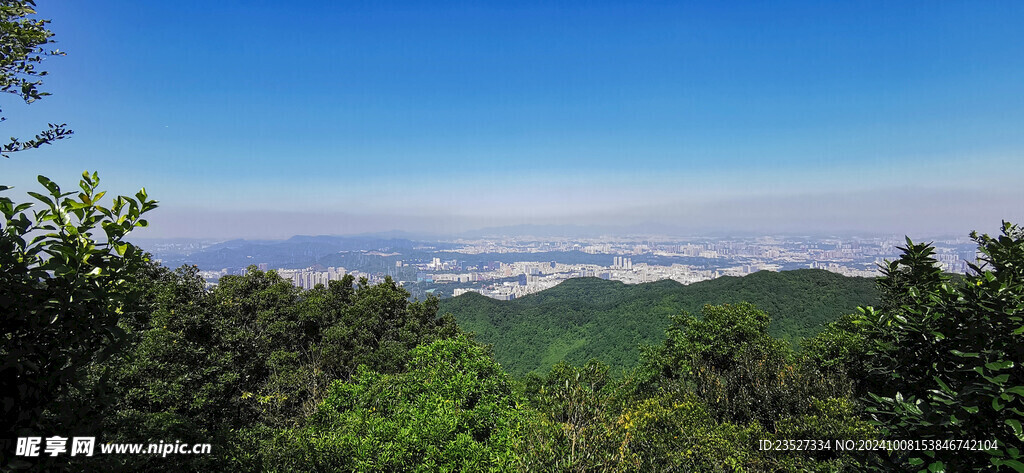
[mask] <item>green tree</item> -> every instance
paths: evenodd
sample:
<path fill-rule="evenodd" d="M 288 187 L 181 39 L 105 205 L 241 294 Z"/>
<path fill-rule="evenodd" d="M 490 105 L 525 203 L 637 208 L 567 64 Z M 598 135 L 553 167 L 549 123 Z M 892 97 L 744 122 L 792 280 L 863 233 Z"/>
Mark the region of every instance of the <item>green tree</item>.
<path fill-rule="evenodd" d="M 705 306 L 701 319 L 686 314 L 674 317 L 663 346 L 647 349 L 635 389 L 642 398 L 664 398 L 658 405 L 679 403 L 685 405 L 693 399 L 701 400 L 703 411 L 723 426 L 733 426 L 732 435 L 744 429 L 757 434 L 753 439 L 824 439 L 828 438 L 867 439 L 874 435 L 873 429 L 859 417 L 860 409 L 852 397 L 852 385 L 842 373 L 829 372 L 812 363 L 801 363 L 787 342 L 768 336 L 769 316 L 752 305 L 744 303 L 735 305 Z M 804 455 L 769 455 L 764 458 L 749 452 L 733 458 L 756 470 L 774 470 L 793 471 L 856 468 L 855 459 L 830 452 L 820 452 Z"/>
<path fill-rule="evenodd" d="M 679 385 L 683 389 L 693 390 L 702 399 L 709 400 L 712 411 L 723 420 L 744 423 L 759 421 L 764 425 L 771 425 L 773 419 L 788 406 L 778 405 L 792 388 L 799 386 L 794 380 L 800 375 L 791 362 L 792 353 L 787 344 L 771 337 L 767 332 L 770 320 L 766 313 L 749 304 L 705 306 L 701 318 L 685 315 L 673 317 L 663 346 L 646 352 L 647 369 L 657 373 L 659 382 Z"/>
<path fill-rule="evenodd" d="M 949 283 L 932 257 L 931 245 L 908 243 L 901 257 L 883 267 L 885 300 L 880 310 L 865 309 L 860 321 L 869 344 L 869 368 L 873 378 L 885 381 L 872 386 L 869 395 L 872 415 L 888 437 L 896 439 L 997 441 L 997 447 L 986 451 L 938 449 L 892 455 L 890 460 L 898 465 L 926 471 L 980 471 L 994 469 L 1024 471 L 1020 448 L 1024 441 L 1020 419 L 1024 418 L 1024 299 L 1024 229 L 1004 221 L 1000 236 L 970 234 L 977 243 L 981 257 L 961 283 Z"/>
<path fill-rule="evenodd" d="M 534 375 L 525 379 L 525 394 L 536 414 L 531 417 L 524 435 L 524 443 L 521 450 L 521 466 L 528 471 L 610 471 L 620 463 L 618 448 L 622 441 L 616 434 L 613 424 L 622 410 L 617 395 L 617 382 L 610 374 L 610 367 L 596 360 L 592 360 L 581 367 L 575 367 L 563 362 L 555 365 L 544 378 Z"/>
<path fill-rule="evenodd" d="M 829 324 L 818 335 L 801 341 L 798 364 L 814 368 L 833 377 L 843 378 L 852 383 L 855 394 L 859 396 L 864 395 L 868 386 L 873 386 L 877 389 L 878 385 L 872 382 L 879 382 L 867 372 L 866 367 L 868 363 L 867 356 L 869 344 L 865 334 L 858 322 L 859 314 L 848 314 Z"/>
<path fill-rule="evenodd" d="M 349 380 L 360 365 L 386 375 L 405 372 L 416 346 L 457 335 L 457 328 L 449 317 L 437 317 L 437 299 L 409 302 L 407 293 L 390 280 L 372 286 L 364 279 L 357 285 L 351 276 L 303 291 L 273 271 L 263 272 L 251 266 L 244 276 L 224 276 L 215 288 L 207 290 L 195 266 L 185 266 L 173 271 L 150 271 L 156 279 L 143 285 L 151 288 L 146 308 L 130 314 L 121 324 L 131 335 L 128 349 L 97 368 L 108 373 L 117 401 L 103 431 L 111 441 L 133 442 L 174 438 L 191 443 L 202 442 L 225 446 L 218 454 L 206 457 L 181 456 L 173 458 L 119 457 L 116 464 L 106 463 L 96 468 L 194 470 L 225 469 L 228 445 L 246 439 L 237 437 L 238 432 L 264 432 L 292 428 L 317 411 L 333 380 Z"/>
<path fill-rule="evenodd" d="M 147 225 L 143 215 L 157 206 L 142 190 L 133 197 L 119 195 L 109 205 L 104 203 L 98 175 L 85 172 L 78 186 L 82 191 L 66 192 L 45 176 L 38 177 L 43 193 L 29 192 L 34 202 L 22 202 L 9 196 L 10 187 L 0 185 L 0 266 L 0 362 L 0 419 L 5 443 L 18 435 L 64 432 L 72 425 L 78 433 L 95 429 L 97 415 L 105 406 L 96 402 L 81 402 L 82 392 L 102 388 L 103 378 L 89 379 L 87 367 L 115 353 L 124 337 L 118 321 L 135 303 L 133 276 L 147 257 L 124 239 L 134 228 Z M 46 72 L 38 68 L 46 57 L 64 54 L 51 48 L 53 33 L 47 29 L 48 20 L 36 19 L 33 0 L 1 0 L 0 5 L 0 91 L 15 95 L 29 104 L 50 94 L 39 89 Z M 30 139 L 12 138 L 0 151 L 4 155 L 37 147 L 72 135 L 65 125 L 54 125 Z M 5 446 L 0 454 L 0 467 L 17 467 L 19 460 L 6 457 L 13 451 Z"/>
<path fill-rule="evenodd" d="M 3 381 L 0 423 L 11 437 L 23 432 L 53 432 L 50 426 L 71 425 L 85 429 L 93 412 L 65 412 L 59 402 L 82 386 L 86 366 L 109 357 L 119 346 L 123 332 L 118 326 L 119 319 L 133 298 L 129 282 L 144 259 L 142 252 L 123 239 L 133 229 L 147 224 L 141 216 L 157 206 L 142 189 L 135 197 L 118 196 L 109 208 L 100 205 L 104 193 L 97 190 L 100 181 L 96 174 L 84 173 L 80 183 L 81 193 L 63 192 L 58 185 L 39 175 L 39 180 L 49 193 L 30 193 L 43 207 L 29 215 L 32 204 L 16 202 L 8 197 L 0 197 L 0 210 L 4 217 L 0 232 L 0 327 L 5 341 L 0 346 L 0 377 Z"/>
<path fill-rule="evenodd" d="M 463 336 L 428 343 L 413 350 L 407 372 L 385 374 L 362 367 L 350 381 L 336 381 L 317 411 L 303 428 L 278 431 L 256 449 L 240 449 L 241 469 L 284 472 L 389 471 L 508 471 L 515 465 L 517 440 L 520 422 L 517 406 L 519 401 L 506 374 L 484 348 Z"/>

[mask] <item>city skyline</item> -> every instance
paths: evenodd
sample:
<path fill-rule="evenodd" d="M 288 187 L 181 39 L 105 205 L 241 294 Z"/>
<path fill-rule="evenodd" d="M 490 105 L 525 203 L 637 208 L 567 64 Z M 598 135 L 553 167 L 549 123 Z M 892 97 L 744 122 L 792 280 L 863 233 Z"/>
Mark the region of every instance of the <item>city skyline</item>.
<path fill-rule="evenodd" d="M 473 291 L 499 300 L 509 300 L 549 289 L 568 279 L 591 277 L 638 284 L 670 279 L 685 285 L 726 276 L 743 276 L 762 271 L 786 271 L 800 269 L 821 269 L 847 276 L 876 277 L 885 261 L 897 258 L 905 239 L 894 236 L 852 236 L 842 237 L 800 236 L 664 237 L 641 238 L 637 236 L 576 238 L 566 237 L 472 237 L 444 240 L 322 236 L 318 237 L 295 237 L 286 241 L 233 242 L 153 241 L 145 247 L 161 261 L 172 266 L 193 264 L 210 287 L 226 275 L 244 275 L 253 267 L 263 271 L 272 270 L 295 285 L 307 289 L 351 276 L 357 281 L 366 278 L 371 285 L 391 278 L 419 299 L 431 294 L 445 298 Z M 933 239 L 934 257 L 944 272 L 969 273 L 971 263 L 976 263 L 977 252 L 969 238 Z"/>
<path fill-rule="evenodd" d="M 46 59 L 44 89 L 54 94 L 30 106 L 9 105 L 12 136 L 27 135 L 49 121 L 67 122 L 75 137 L 3 163 L 16 192 L 37 190 L 36 173 L 70 184 L 85 169 L 98 172 L 112 193 L 132 193 L 143 185 L 161 205 L 139 237 L 284 238 L 296 234 L 355 234 L 396 230 L 440 234 L 519 225 L 610 225 L 679 232 L 871 232 L 924 235 L 996 231 L 1000 220 L 1024 221 L 1024 135 L 1024 46 L 1016 37 L 1024 12 L 1020 3 L 899 5 L 880 2 L 852 5 L 785 2 L 766 5 L 575 3 L 461 4 L 307 2 L 302 10 L 277 2 L 217 3 L 190 1 L 162 5 L 126 1 L 76 2 L 40 2 L 40 17 L 52 19 L 58 48 L 67 43 L 68 56 Z"/>

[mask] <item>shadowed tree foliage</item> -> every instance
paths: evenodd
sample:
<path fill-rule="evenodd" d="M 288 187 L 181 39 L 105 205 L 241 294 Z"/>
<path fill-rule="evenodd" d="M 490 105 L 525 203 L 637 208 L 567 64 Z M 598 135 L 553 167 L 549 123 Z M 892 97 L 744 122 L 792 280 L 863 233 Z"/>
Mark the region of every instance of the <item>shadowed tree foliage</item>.
<path fill-rule="evenodd" d="M 686 314 L 674 318 L 663 346 L 647 350 L 644 371 L 653 384 L 643 389 L 691 391 L 708 403 L 709 412 L 722 421 L 746 424 L 755 422 L 772 432 L 777 431 L 776 422 L 789 417 L 808 414 L 814 409 L 812 399 L 824 400 L 845 397 L 851 394 L 851 386 L 845 377 L 828 375 L 813 365 L 797 363 L 798 359 L 789 345 L 767 334 L 769 319 L 766 313 L 749 304 L 706 306 L 700 319 Z"/>
<path fill-rule="evenodd" d="M 332 381 L 349 379 L 360 365 L 385 375 L 404 371 L 415 347 L 459 333 L 451 318 L 437 317 L 437 301 L 408 302 L 408 294 L 389 279 L 372 287 L 365 279 L 355 286 L 352 276 L 304 292 L 273 272 L 262 272 L 251 266 L 245 276 L 225 276 L 213 290 L 207 290 L 195 267 L 183 267 L 173 272 L 164 272 L 153 282 L 154 296 L 150 314 L 132 318 L 123 325 L 131 332 L 132 343 L 123 355 L 105 364 L 120 400 L 105 430 L 108 440 L 144 441 L 170 438 L 229 446 L 237 430 L 260 427 L 289 429 L 317 410 Z M 183 468 L 220 468 L 225 449 L 217 457 L 119 458 L 119 466 L 128 469 L 177 466 Z"/>
<path fill-rule="evenodd" d="M 136 303 L 130 282 L 145 259 L 141 251 L 123 239 L 134 227 L 147 225 L 142 215 L 157 206 L 142 190 L 134 197 L 118 196 L 109 208 L 100 205 L 104 193 L 97 190 L 100 181 L 96 174 L 85 173 L 80 183 L 81 193 L 65 192 L 47 178 L 38 176 L 47 193 L 29 193 L 43 206 L 29 214 L 33 204 L 17 202 L 8 197 L 0 197 L 3 222 L 0 228 L 0 329 L 4 336 L 0 346 L 2 397 L 0 420 L 7 440 L 20 435 L 52 431 L 57 426 L 73 425 L 80 431 L 94 431 L 96 418 L 104 406 L 63 402 L 84 386 L 86 368 L 105 359 L 121 348 L 123 330 L 117 326 L 121 315 Z"/>
<path fill-rule="evenodd" d="M 3 434 L 0 444 L 0 469 L 29 467 L 52 468 L 63 460 L 11 458 L 13 439 L 19 436 L 94 432 L 103 409 L 105 377 L 88 377 L 88 369 L 120 350 L 124 331 L 117 325 L 123 313 L 133 311 L 138 299 L 132 281 L 147 257 L 124 239 L 133 229 L 148 224 L 141 216 L 157 206 L 142 190 L 133 197 L 121 196 L 104 203 L 97 173 L 84 173 L 76 191 L 66 192 L 45 176 L 37 176 L 44 192 L 28 192 L 34 202 L 22 202 L 9 196 L 10 187 L 0 185 L 0 308 L 0 428 Z M 0 5 L 0 90 L 30 104 L 50 94 L 39 89 L 46 72 L 38 68 L 46 57 L 64 54 L 51 48 L 53 33 L 47 29 L 48 20 L 36 19 L 33 0 L 1 0 Z M 34 148 L 72 135 L 65 125 L 50 124 L 48 129 L 29 139 L 13 138 L 2 146 L 2 155 Z M 92 391 L 90 402 L 81 402 L 84 391 Z"/>
<path fill-rule="evenodd" d="M 869 371 L 868 386 L 871 415 L 889 438 L 946 441 L 954 439 L 998 441 L 998 447 L 989 451 L 939 448 L 894 455 L 888 459 L 898 466 L 931 471 L 982 471 L 1000 467 L 1002 471 L 1024 471 L 1020 448 L 1024 443 L 1021 421 L 1024 416 L 1024 297 L 1024 230 L 1005 221 L 998 236 L 972 234 L 982 256 L 961 283 L 951 283 L 941 273 L 930 246 L 908 241 L 901 257 L 884 267 L 885 274 L 880 283 L 886 297 L 880 310 L 865 309 L 860 321 L 864 338 L 870 342 L 867 353 Z"/>

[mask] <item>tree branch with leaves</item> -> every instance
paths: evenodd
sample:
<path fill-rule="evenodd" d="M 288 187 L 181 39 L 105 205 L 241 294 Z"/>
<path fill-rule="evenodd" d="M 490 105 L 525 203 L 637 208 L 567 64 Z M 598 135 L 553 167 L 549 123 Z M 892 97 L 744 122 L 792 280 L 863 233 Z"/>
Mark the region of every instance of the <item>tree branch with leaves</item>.
<path fill-rule="evenodd" d="M 49 20 L 33 18 L 36 13 L 34 0 L 0 0 L 0 91 L 16 95 L 26 103 L 31 103 L 51 94 L 40 90 L 42 79 L 48 72 L 38 68 L 48 56 L 62 56 L 66 54 L 58 49 L 51 48 L 53 33 L 46 28 Z M 9 142 L 0 146 L 0 154 L 8 158 L 10 153 L 32 149 L 69 137 L 74 133 L 65 124 L 49 123 L 47 128 L 30 139 L 11 137 Z M 2 108 L 0 110 L 0 121 L 5 121 Z"/>

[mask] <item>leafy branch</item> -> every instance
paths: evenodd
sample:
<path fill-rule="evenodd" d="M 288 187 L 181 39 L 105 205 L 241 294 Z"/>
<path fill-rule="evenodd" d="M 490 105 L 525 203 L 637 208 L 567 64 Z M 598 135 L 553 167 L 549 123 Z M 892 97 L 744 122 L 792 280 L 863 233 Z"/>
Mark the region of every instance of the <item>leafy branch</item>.
<path fill-rule="evenodd" d="M 66 54 L 58 49 L 52 49 L 48 46 L 56 41 L 51 38 L 54 34 L 45 27 L 50 21 L 31 17 L 36 13 L 34 0 L 0 0 L 0 92 L 14 94 L 26 103 L 31 103 L 51 94 L 39 89 L 43 82 L 41 78 L 47 75 L 47 71 L 38 68 L 43 60 L 49 56 L 62 56 Z M 54 141 L 70 137 L 74 133 L 64 124 L 52 124 L 29 140 L 12 137 L 10 142 L 2 146 L 0 154 L 8 159 L 10 153 L 36 148 Z M 0 108 L 0 121 L 5 121 Z"/>

